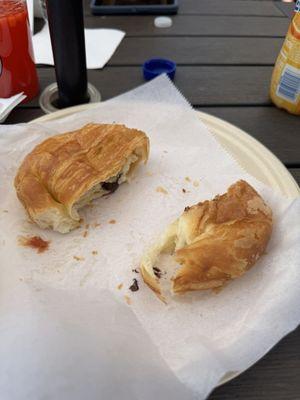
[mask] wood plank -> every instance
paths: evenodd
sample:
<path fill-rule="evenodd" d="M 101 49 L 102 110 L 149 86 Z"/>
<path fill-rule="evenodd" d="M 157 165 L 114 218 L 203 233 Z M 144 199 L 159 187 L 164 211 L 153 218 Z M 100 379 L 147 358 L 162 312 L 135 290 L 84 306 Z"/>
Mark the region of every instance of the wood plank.
<path fill-rule="evenodd" d="M 299 126 L 299 117 L 273 107 L 202 107 L 200 110 L 216 116 L 225 120 L 239 127 L 257 139 L 273 152 L 281 161 L 288 165 L 299 164 L 300 168 L 300 154 L 299 149 L 300 145 Z"/>
<path fill-rule="evenodd" d="M 146 60 L 153 57 L 162 57 L 174 60 L 177 64 L 190 65 L 196 64 L 199 65 L 229 65 L 273 65 L 277 57 L 283 43 L 283 39 L 277 38 L 260 38 L 258 43 L 257 38 L 227 38 L 221 37 L 217 38 L 191 37 L 182 37 L 178 38 L 170 37 L 150 38 L 125 38 L 109 62 L 109 65 L 140 65 Z"/>
<path fill-rule="evenodd" d="M 243 15 L 266 16 L 283 16 L 283 13 L 274 5 L 272 1 L 263 1 L 241 0 L 225 0 L 180 0 L 179 14 L 191 14 L 224 15 Z M 90 6 L 90 0 L 83 0 L 85 15 L 91 15 Z"/>
<path fill-rule="evenodd" d="M 44 115 L 44 113 L 41 109 L 37 107 L 33 108 L 27 107 L 25 108 L 21 107 L 17 107 L 12 111 L 8 117 L 5 122 L 5 124 L 14 124 L 25 123 L 30 121 L 43 115 Z"/>
<path fill-rule="evenodd" d="M 278 344 L 261 360 L 248 370 L 238 377 L 230 382 L 216 389 L 211 395 L 208 400 L 279 400 L 295 400 L 299 399 L 300 387 L 299 373 L 300 367 L 300 328 L 287 336 Z"/>
<path fill-rule="evenodd" d="M 159 37 L 125 37 L 116 51 L 110 60 L 108 65 L 140 65 L 147 59 L 154 57 L 163 57 L 173 59 L 177 64 L 218 65 L 273 65 L 281 48 L 283 42 L 283 38 L 259 38 L 259 47 L 257 43 L 258 38 L 250 37 Z"/>
<path fill-rule="evenodd" d="M 235 0 L 208 0 L 180 0 L 180 5 L 179 12 L 183 14 L 195 13 L 200 14 L 227 15 L 261 15 L 259 16 L 268 15 L 268 16 L 275 15 L 280 15 L 273 2 L 269 1 L 264 1 L 242 0 L 239 1 Z"/>
<path fill-rule="evenodd" d="M 281 1 L 277 1 L 274 3 L 277 8 L 281 10 L 283 14 L 290 18 L 294 15 L 293 14 L 295 7 L 295 3 L 282 3 Z"/>
<path fill-rule="evenodd" d="M 173 23 L 172 27 L 163 29 L 154 27 L 154 16 L 135 16 L 91 17 L 85 17 L 85 26 L 88 28 L 112 28 L 124 30 L 127 36 L 162 36 L 185 35 L 216 36 L 248 36 L 281 37 L 285 37 L 289 23 L 289 18 L 266 17 L 264 18 L 260 17 L 206 16 L 189 15 L 187 16 L 179 15 L 172 17 Z"/>
<path fill-rule="evenodd" d="M 193 105 L 204 106 L 245 105 L 267 105 L 271 104 L 268 96 L 269 83 L 273 67 L 243 66 L 245 67 L 235 66 L 222 67 L 218 66 L 211 67 L 205 66 L 178 66 L 176 74 L 175 83 Z M 100 90 L 103 100 L 110 98 L 129 90 L 145 82 L 142 75 L 141 67 L 107 67 L 102 70 L 89 70 L 89 80 L 93 84 Z M 55 80 L 53 68 L 39 68 L 39 73 L 41 89 L 51 83 Z M 22 107 L 39 105 L 37 98 Z"/>
<path fill-rule="evenodd" d="M 298 168 L 290 168 L 289 170 L 291 174 L 292 174 L 299 186 L 300 186 L 300 167 Z"/>

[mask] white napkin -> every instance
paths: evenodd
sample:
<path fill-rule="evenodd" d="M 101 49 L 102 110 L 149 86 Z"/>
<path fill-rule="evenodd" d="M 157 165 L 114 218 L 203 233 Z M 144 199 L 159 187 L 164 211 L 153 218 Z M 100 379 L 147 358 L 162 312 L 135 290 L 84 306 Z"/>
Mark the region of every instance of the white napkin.
<path fill-rule="evenodd" d="M 0 98 L 0 123 L 4 122 L 7 117 L 12 110 L 27 97 L 24 95 L 22 91 L 21 93 L 15 95 L 9 98 Z"/>
<path fill-rule="evenodd" d="M 192 390 L 198 400 L 204 399 L 228 371 L 242 371 L 259 359 L 286 334 L 298 326 L 300 319 L 300 292 L 297 284 L 300 280 L 300 230 L 300 199 L 288 199 L 249 176 L 219 144 L 199 119 L 198 115 L 164 75 L 130 92 L 101 104 L 96 108 L 53 122 L 0 127 L 1 218 L 0 223 L 0 330 L 1 334 L 0 349 L 0 392 L 2 397 L 11 400 L 50 398 L 64 399 L 85 397 L 90 400 L 103 399 L 171 399 L 173 389 L 182 400 L 190 399 Z M 266 253 L 245 276 L 232 282 L 217 295 L 211 292 L 197 292 L 174 298 L 166 307 L 132 270 L 138 267 L 143 252 L 168 224 L 181 213 L 184 207 L 224 192 L 229 185 L 241 178 L 245 179 L 259 191 L 274 211 L 274 231 Z M 112 195 L 95 202 L 93 208 L 86 207 L 81 213 L 86 225 L 64 236 L 29 223 L 22 206 L 16 197 L 13 180 L 21 159 L 38 143 L 49 136 L 78 128 L 91 121 L 101 123 L 121 123 L 144 130 L 150 138 L 151 150 L 148 164 L 139 168 L 132 184 L 124 184 Z M 38 235 L 51 242 L 49 250 L 43 254 L 18 246 L 18 235 Z M 128 289 L 134 277 L 138 279 L 140 290 L 133 293 Z M 168 194 L 155 191 L 160 186 L 164 187 Z M 132 302 L 125 313 L 125 300 Z M 177 378 L 170 383 L 172 373 Z M 188 392 L 182 393 L 182 383 Z"/>
<path fill-rule="evenodd" d="M 113 29 L 85 29 L 86 59 L 87 57 L 87 68 L 92 69 L 103 68 L 112 56 L 126 33 L 122 31 Z M 42 30 L 33 36 L 33 43 L 35 58 L 35 62 L 38 64 L 43 64 L 54 65 L 48 22 L 47 24 L 46 22 Z"/>

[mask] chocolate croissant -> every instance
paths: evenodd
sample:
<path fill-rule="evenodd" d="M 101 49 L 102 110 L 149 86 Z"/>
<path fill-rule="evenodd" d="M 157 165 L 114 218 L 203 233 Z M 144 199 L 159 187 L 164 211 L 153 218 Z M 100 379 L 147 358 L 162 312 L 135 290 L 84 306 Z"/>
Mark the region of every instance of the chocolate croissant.
<path fill-rule="evenodd" d="M 145 283 L 164 301 L 165 295 L 162 290 L 165 271 L 161 271 L 158 264 L 160 253 L 172 254 L 177 266 L 168 283 L 173 294 L 180 294 L 190 291 L 209 289 L 218 290 L 230 281 L 241 276 L 252 267 L 264 252 L 272 232 L 272 212 L 257 192 L 246 182 L 241 180 L 229 187 L 228 192 L 211 200 L 199 203 L 191 207 L 186 207 L 182 215 L 173 223 L 167 229 L 156 244 L 143 256 L 141 264 L 141 272 Z"/>
<path fill-rule="evenodd" d="M 39 144 L 26 156 L 17 173 L 14 183 L 18 198 L 22 203 L 31 219 L 42 228 L 49 228 L 62 233 L 66 233 L 78 226 L 80 218 L 78 211 L 93 200 L 107 194 L 114 192 L 121 183 L 129 180 L 138 164 L 147 161 L 149 152 L 149 140 L 144 132 L 134 129 L 130 129 L 123 125 L 111 124 L 88 124 L 80 129 L 51 137 Z"/>

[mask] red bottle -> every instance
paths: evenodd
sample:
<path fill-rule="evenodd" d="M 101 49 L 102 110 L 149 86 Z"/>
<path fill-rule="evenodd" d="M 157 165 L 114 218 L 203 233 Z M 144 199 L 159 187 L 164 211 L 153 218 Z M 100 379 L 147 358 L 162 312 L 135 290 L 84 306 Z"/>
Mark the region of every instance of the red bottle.
<path fill-rule="evenodd" d="M 0 98 L 7 98 L 23 91 L 27 97 L 24 101 L 29 101 L 39 93 L 39 86 L 33 53 L 31 34 L 29 24 L 27 9 L 25 0 L 0 0 Z"/>

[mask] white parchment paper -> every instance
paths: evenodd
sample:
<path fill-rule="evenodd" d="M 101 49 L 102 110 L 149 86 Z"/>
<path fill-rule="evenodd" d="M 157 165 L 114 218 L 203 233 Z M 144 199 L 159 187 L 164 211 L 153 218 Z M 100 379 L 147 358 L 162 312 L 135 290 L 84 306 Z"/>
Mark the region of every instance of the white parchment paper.
<path fill-rule="evenodd" d="M 121 397 L 125 399 L 205 398 L 227 372 L 244 370 L 262 356 L 279 340 L 298 325 L 300 318 L 299 264 L 300 258 L 300 199 L 286 199 L 248 175 L 215 140 L 183 97 L 164 75 L 128 93 L 101 104 L 95 109 L 53 122 L 0 127 L 1 215 L 0 231 L 0 301 L 1 313 L 0 370 L 0 391 L 7 400 L 40 398 L 67 399 L 97 398 L 108 399 Z M 143 252 L 157 236 L 185 207 L 223 192 L 237 179 L 245 179 L 257 189 L 274 210 L 274 231 L 266 253 L 245 276 L 231 283 L 221 293 L 199 292 L 173 299 L 167 306 L 158 300 L 132 269 L 137 268 Z M 67 235 L 42 230 L 30 223 L 14 192 L 13 179 L 22 158 L 40 141 L 54 134 L 77 128 L 90 121 L 123 124 L 146 131 L 151 141 L 151 152 L 148 164 L 140 167 L 132 183 L 123 185 L 112 195 L 102 199 L 82 211 L 83 226 Z M 49 250 L 42 254 L 18 245 L 18 235 L 36 235 L 51 241 Z M 134 277 L 138 279 L 140 290 L 133 293 L 128 289 Z M 156 190 L 163 187 L 167 193 Z"/>

